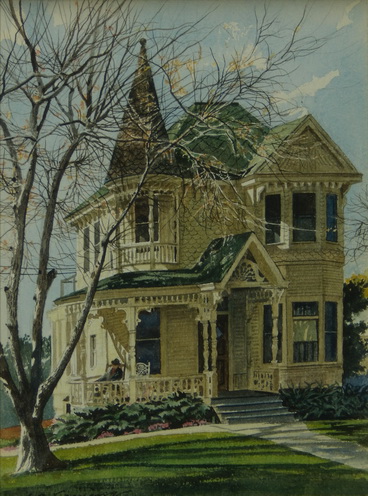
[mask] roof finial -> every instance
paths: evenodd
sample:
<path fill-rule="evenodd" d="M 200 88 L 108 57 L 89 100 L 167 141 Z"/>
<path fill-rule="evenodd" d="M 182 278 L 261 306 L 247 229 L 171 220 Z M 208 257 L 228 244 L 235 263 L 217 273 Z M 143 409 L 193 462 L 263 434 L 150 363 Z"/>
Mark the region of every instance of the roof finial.
<path fill-rule="evenodd" d="M 141 38 L 139 41 L 142 47 L 145 47 L 146 45 L 146 40 L 145 38 Z"/>

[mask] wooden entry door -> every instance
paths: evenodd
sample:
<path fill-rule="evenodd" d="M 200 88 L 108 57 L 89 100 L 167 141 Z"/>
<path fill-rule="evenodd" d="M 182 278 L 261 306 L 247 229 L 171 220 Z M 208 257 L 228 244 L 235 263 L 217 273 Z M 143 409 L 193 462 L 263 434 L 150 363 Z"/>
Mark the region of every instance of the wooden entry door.
<path fill-rule="evenodd" d="M 216 332 L 217 340 L 217 361 L 218 387 L 219 390 L 228 390 L 229 377 L 229 373 L 228 371 L 229 367 L 228 350 L 229 346 L 228 335 L 228 314 L 220 314 L 217 318 Z"/>

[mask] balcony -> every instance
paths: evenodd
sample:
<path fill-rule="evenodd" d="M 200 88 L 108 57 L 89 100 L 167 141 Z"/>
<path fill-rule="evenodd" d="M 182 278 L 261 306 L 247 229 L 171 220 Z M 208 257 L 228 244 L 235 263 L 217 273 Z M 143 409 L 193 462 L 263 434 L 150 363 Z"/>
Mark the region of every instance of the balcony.
<path fill-rule="evenodd" d="M 146 243 L 138 243 L 122 246 L 120 250 L 121 252 L 121 260 L 123 266 L 128 265 L 148 264 L 152 265 L 159 264 L 172 264 L 177 263 L 177 244 L 172 244 L 152 243 L 148 242 Z"/>

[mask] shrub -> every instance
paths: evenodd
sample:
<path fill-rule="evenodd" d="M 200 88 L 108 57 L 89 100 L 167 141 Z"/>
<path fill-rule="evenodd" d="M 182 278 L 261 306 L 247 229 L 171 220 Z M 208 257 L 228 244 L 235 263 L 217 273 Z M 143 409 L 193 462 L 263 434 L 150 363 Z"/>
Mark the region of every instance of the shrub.
<path fill-rule="evenodd" d="M 297 416 L 303 420 L 326 420 L 349 419 L 368 418 L 368 386 L 357 387 L 348 384 L 344 386 L 332 385 L 326 386 L 311 384 L 303 388 L 286 388 L 280 390 L 280 395 L 283 401 L 284 406 L 288 407 L 290 411 L 295 412 Z"/>
<path fill-rule="evenodd" d="M 125 405 L 108 405 L 104 407 L 88 407 L 76 409 L 73 414 L 63 416 L 48 430 L 49 440 L 53 443 L 61 444 L 85 441 L 115 435 L 145 432 L 181 427 L 185 425 L 199 425 L 204 422 L 210 421 L 213 415 L 212 409 L 204 404 L 202 400 L 183 393 L 173 393 L 164 400 L 145 403 L 136 403 Z"/>

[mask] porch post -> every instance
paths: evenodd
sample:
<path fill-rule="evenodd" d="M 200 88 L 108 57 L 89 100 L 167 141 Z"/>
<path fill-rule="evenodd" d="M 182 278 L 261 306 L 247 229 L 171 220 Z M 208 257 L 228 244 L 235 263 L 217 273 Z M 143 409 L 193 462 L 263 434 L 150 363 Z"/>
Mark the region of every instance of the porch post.
<path fill-rule="evenodd" d="M 208 372 L 209 368 L 209 340 L 208 342 L 209 334 L 209 323 L 206 319 L 206 321 L 202 321 L 203 329 L 203 348 L 204 368 L 204 372 Z"/>
<path fill-rule="evenodd" d="M 279 309 L 279 305 L 277 304 L 273 304 L 272 307 L 272 363 L 276 364 L 277 363 L 278 341 L 278 329 Z"/>
<path fill-rule="evenodd" d="M 135 307 L 129 307 L 126 311 L 126 315 L 127 317 L 126 322 L 128 330 L 129 336 L 129 356 L 130 376 L 129 380 L 130 398 L 130 402 L 136 402 L 136 316 L 137 312 Z"/>
<path fill-rule="evenodd" d="M 212 382 L 212 395 L 217 396 L 218 389 L 217 376 L 217 330 L 216 332 L 217 326 L 217 315 L 216 311 L 211 311 L 210 319 L 211 335 L 211 360 Z"/>
<path fill-rule="evenodd" d="M 85 331 L 83 331 L 79 344 L 80 344 L 80 374 L 82 386 L 81 395 L 81 400 L 82 406 L 85 406 L 87 402 L 86 379 L 86 344 Z"/>

